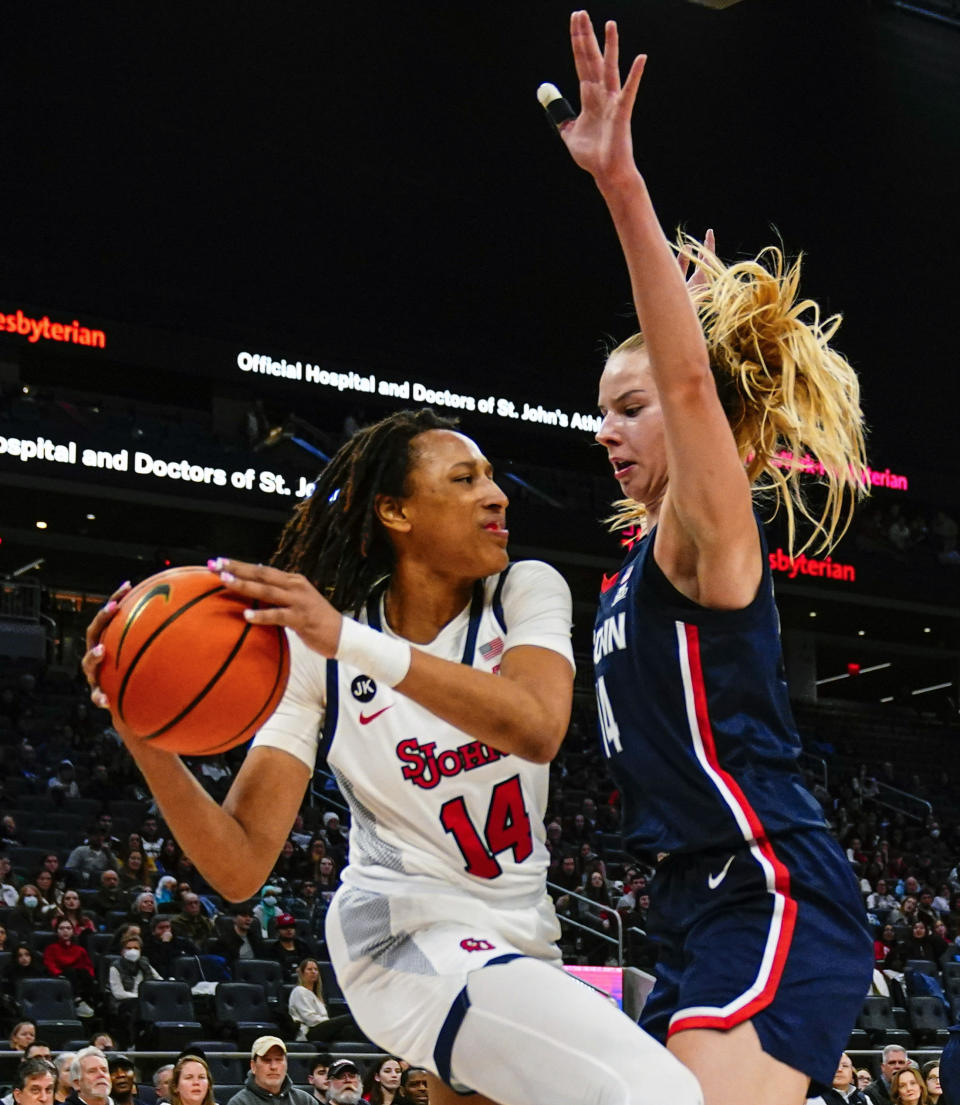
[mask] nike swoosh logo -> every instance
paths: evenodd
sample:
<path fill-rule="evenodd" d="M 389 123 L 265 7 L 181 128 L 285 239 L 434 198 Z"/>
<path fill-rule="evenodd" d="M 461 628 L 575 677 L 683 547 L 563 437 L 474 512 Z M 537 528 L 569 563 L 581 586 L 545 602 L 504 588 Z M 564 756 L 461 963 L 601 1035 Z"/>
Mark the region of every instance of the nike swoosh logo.
<path fill-rule="evenodd" d="M 707 880 L 709 889 L 714 891 L 722 883 L 735 857 L 735 853 L 731 855 L 719 873 L 715 875 L 709 875 Z"/>
<path fill-rule="evenodd" d="M 613 576 L 609 577 L 604 573 L 601 583 L 601 594 L 605 593 L 615 585 L 620 574 L 618 570 Z"/>
<path fill-rule="evenodd" d="M 118 667 L 124 643 L 128 633 L 141 614 L 148 603 L 157 596 L 162 596 L 165 603 L 169 603 L 171 588 L 169 584 L 157 584 L 152 587 L 138 602 L 130 614 L 124 626 L 116 652 L 115 663 Z"/>
<path fill-rule="evenodd" d="M 359 716 L 360 725 L 366 725 L 372 722 L 387 710 L 390 709 L 393 704 L 391 704 L 369 715 L 365 715 L 361 712 Z"/>

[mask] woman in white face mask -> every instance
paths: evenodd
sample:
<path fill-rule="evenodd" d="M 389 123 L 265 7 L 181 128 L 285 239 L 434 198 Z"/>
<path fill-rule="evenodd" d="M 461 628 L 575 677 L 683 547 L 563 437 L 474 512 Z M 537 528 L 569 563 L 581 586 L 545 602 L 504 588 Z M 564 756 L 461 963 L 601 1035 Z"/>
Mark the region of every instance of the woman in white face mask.
<path fill-rule="evenodd" d="M 141 982 L 145 980 L 156 980 L 161 977 L 142 954 L 142 943 L 140 937 L 132 935 L 123 940 L 120 958 L 110 966 L 108 976 L 112 1025 L 120 1046 L 129 1047 L 134 1044 L 134 1021 L 138 1005 L 138 993 Z"/>

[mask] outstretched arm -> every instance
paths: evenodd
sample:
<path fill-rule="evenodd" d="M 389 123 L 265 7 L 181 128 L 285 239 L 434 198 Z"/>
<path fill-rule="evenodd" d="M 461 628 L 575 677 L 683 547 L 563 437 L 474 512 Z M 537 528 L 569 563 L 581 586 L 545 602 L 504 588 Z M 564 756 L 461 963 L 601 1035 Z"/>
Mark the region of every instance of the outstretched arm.
<path fill-rule="evenodd" d="M 571 15 L 571 38 L 581 97 L 581 114 L 561 126 L 561 135 L 575 162 L 591 174 L 607 204 L 627 262 L 637 312 L 664 418 L 669 486 L 658 534 L 658 560 L 694 560 L 696 576 L 753 575 L 744 592 L 752 594 L 759 576 L 759 556 L 748 482 L 714 384 L 702 331 L 681 270 L 662 231 L 644 180 L 635 162 L 630 119 L 647 58 L 642 55 L 635 59 L 621 84 L 617 27 L 612 21 L 606 23 L 604 47 L 601 51 L 586 11 Z M 704 587 L 706 593 L 715 594 L 713 586 Z"/>

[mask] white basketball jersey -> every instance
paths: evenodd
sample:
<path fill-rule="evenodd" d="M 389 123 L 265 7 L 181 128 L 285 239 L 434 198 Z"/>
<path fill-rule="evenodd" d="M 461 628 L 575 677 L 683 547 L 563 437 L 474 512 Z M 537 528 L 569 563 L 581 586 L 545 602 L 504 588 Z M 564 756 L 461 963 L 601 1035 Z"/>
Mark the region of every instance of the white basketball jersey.
<path fill-rule="evenodd" d="M 366 673 L 320 657 L 291 634 L 292 666 L 287 695 L 255 742 L 290 749 L 294 726 L 304 735 L 304 708 L 312 698 L 313 733 L 322 713 L 322 750 L 351 809 L 350 863 L 342 878 L 356 887 L 389 892 L 392 883 L 413 891 L 412 881 L 440 893 L 446 888 L 520 907 L 542 899 L 547 863 L 543 822 L 548 790 L 548 766 L 497 751 L 446 722 L 394 689 L 377 683 Z M 573 662 L 570 640 L 570 593 L 557 571 L 537 561 L 522 561 L 476 585 L 471 606 L 450 622 L 430 644 L 414 646 L 435 656 L 496 674 L 505 651 L 518 645 L 535 645 L 559 652 Z M 379 596 L 368 605 L 363 619 L 374 628 L 388 633 Z"/>

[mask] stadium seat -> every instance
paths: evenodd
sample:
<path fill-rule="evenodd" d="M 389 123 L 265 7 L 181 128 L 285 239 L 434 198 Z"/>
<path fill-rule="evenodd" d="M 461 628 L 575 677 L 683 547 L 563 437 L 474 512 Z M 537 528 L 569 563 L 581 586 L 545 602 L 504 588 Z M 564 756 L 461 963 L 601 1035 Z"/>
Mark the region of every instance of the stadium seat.
<path fill-rule="evenodd" d="M 908 998 L 908 1009 L 911 1027 L 917 1043 L 921 1046 L 931 1045 L 937 1047 L 943 1047 L 949 1039 L 949 1021 L 946 1008 L 940 998 L 929 996 L 916 996 Z"/>
<path fill-rule="evenodd" d="M 138 996 L 138 1020 L 145 1026 L 143 1035 L 150 1043 L 163 1050 L 181 1049 L 191 1040 L 196 1039 L 202 1032 L 202 1026 L 195 1016 L 189 986 L 182 981 L 143 981 L 140 985 Z"/>
<path fill-rule="evenodd" d="M 81 1035 L 84 1026 L 74 1012 L 74 995 L 69 981 L 61 978 L 28 978 L 21 981 L 18 987 L 18 995 L 23 1016 L 36 1022 L 38 1038 L 42 1039 L 58 1050 L 67 1039 Z"/>
<path fill-rule="evenodd" d="M 222 1083 L 235 1083 L 242 1082 L 246 1075 L 250 1065 L 244 1059 L 217 1057 L 211 1053 L 219 1051 L 232 1050 L 232 1047 L 221 1040 L 207 1040 L 193 1039 L 186 1045 L 188 1049 L 197 1048 L 205 1054 L 216 1088 L 219 1097 Z M 220 1097 L 221 1105 L 225 1105 L 227 1098 Z"/>
<path fill-rule="evenodd" d="M 869 1034 L 863 1028 L 854 1028 L 849 1037 L 846 1050 L 851 1051 L 865 1051 L 871 1049 L 871 1043 Z"/>
<path fill-rule="evenodd" d="M 259 1035 L 276 1034 L 278 1026 L 271 1017 L 263 987 L 258 984 L 238 982 L 225 982 L 217 987 L 214 1002 L 217 1021 L 235 1032 L 239 1050 L 246 1050 Z"/>
<path fill-rule="evenodd" d="M 261 959 L 237 959 L 234 971 L 234 980 L 238 982 L 259 983 L 263 988 L 268 1001 L 277 1002 L 279 998 L 280 989 L 284 982 L 282 970 L 278 961 Z"/>
<path fill-rule="evenodd" d="M 53 931 L 36 930 L 27 935 L 35 955 L 41 958 L 46 947 L 57 940 L 57 933 Z"/>
<path fill-rule="evenodd" d="M 868 996 L 858 1018 L 858 1026 L 869 1034 L 873 1046 L 882 1046 L 888 1043 L 899 1043 L 905 1047 L 913 1047 L 912 1039 L 906 1030 L 898 1028 L 890 1001 L 886 996 Z"/>
<path fill-rule="evenodd" d="M 905 971 L 913 970 L 927 975 L 935 979 L 939 979 L 939 968 L 936 962 L 931 960 L 919 959 L 911 959 L 906 961 Z"/>

